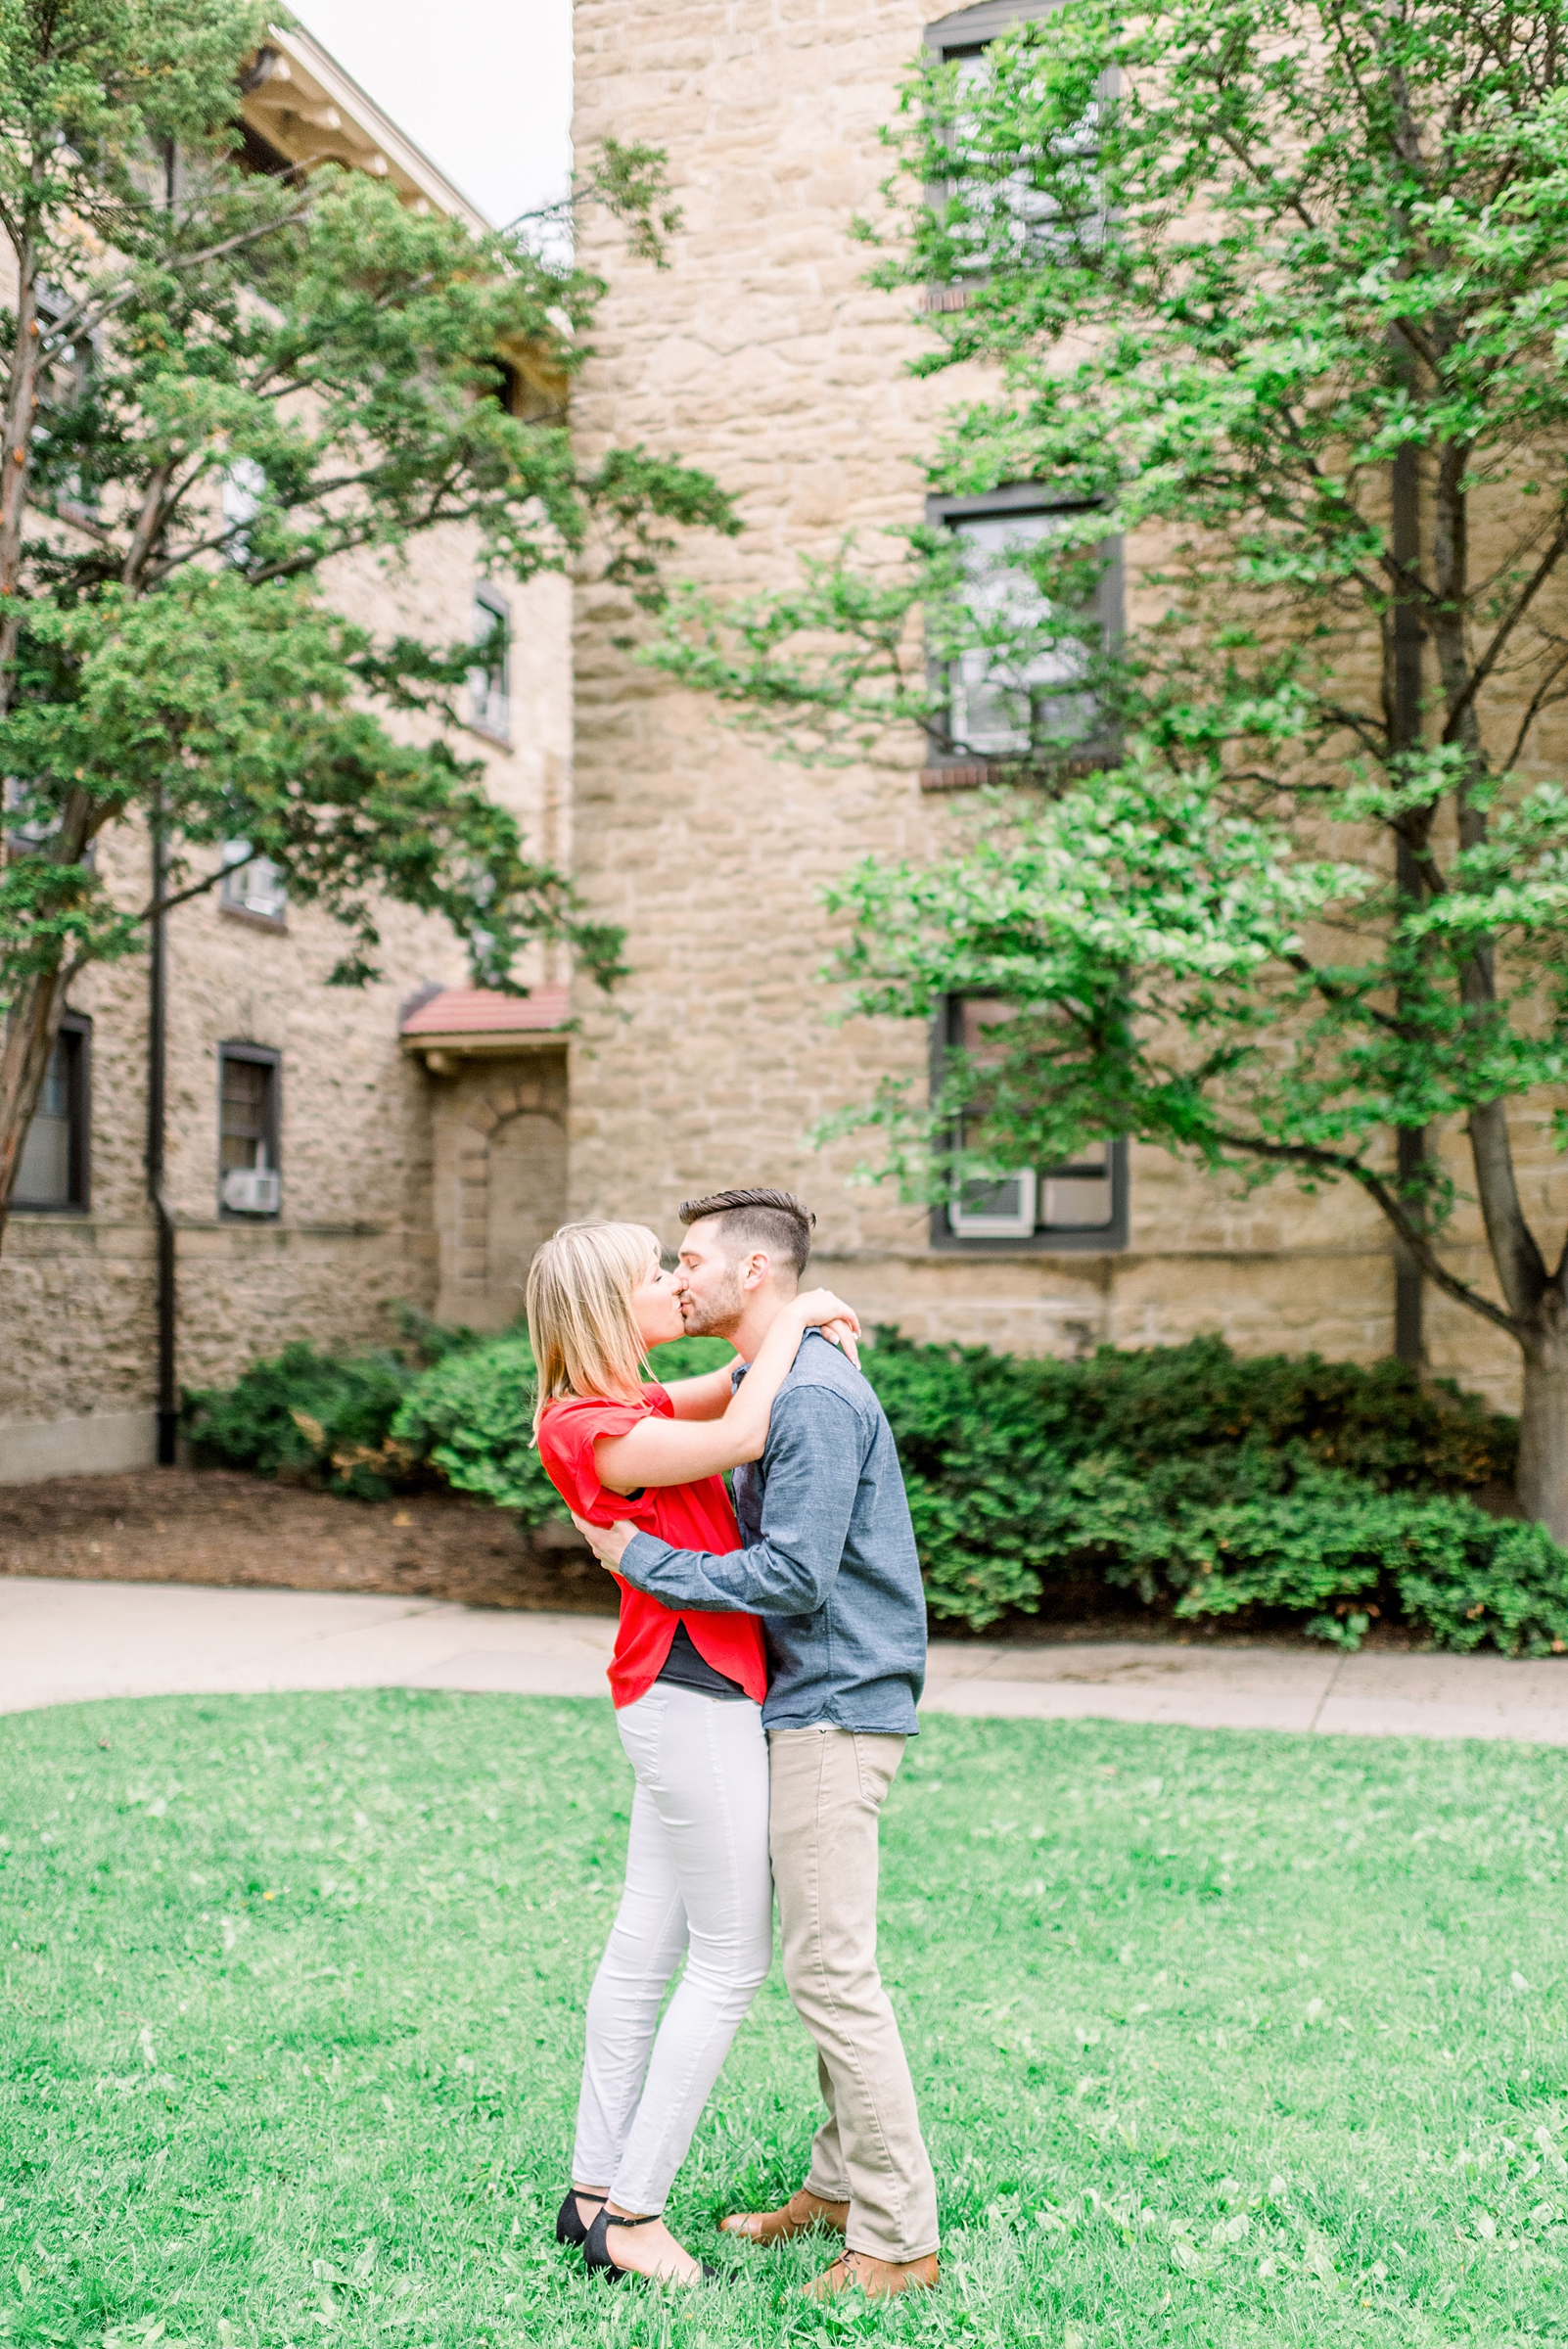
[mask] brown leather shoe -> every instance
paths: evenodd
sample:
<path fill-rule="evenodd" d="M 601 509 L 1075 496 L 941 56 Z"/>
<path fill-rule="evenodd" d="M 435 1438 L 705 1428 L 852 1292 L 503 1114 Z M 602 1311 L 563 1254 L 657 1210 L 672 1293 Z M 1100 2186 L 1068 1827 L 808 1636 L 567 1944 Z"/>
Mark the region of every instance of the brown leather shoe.
<path fill-rule="evenodd" d="M 766 2245 L 789 2240 L 819 2227 L 843 2234 L 847 2226 L 850 2204 L 825 2201 L 804 2188 L 796 2190 L 782 2208 L 766 2213 L 732 2214 L 721 2220 L 721 2231 Z"/>
<path fill-rule="evenodd" d="M 856 2288 L 871 2300 L 897 2296 L 908 2290 L 934 2287 L 939 2280 L 939 2259 L 935 2253 L 907 2263 L 890 2262 L 862 2252 L 847 2250 L 829 2269 L 803 2287 L 805 2295 L 820 2301 Z"/>

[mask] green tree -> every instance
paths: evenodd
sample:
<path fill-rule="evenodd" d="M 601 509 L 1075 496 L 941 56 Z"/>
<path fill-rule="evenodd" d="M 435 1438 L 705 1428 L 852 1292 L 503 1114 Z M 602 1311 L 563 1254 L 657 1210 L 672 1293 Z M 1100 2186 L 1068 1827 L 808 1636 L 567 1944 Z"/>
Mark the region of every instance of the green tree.
<path fill-rule="evenodd" d="M 987 389 L 949 409 L 929 480 L 948 493 L 1038 481 L 1070 507 L 1058 531 L 1007 558 L 1033 594 L 995 593 L 929 530 L 874 563 L 848 547 L 790 593 L 724 610 L 687 593 L 652 657 L 771 733 L 786 756 L 877 755 L 913 722 L 941 747 L 963 749 L 950 664 L 978 660 L 1018 733 L 1007 800 L 931 869 L 867 864 L 839 893 L 854 930 L 844 963 L 857 1010 L 924 1019 L 942 993 L 993 994 L 1018 1008 L 928 1110 L 892 1087 L 866 1114 L 887 1130 L 889 1168 L 937 1197 L 967 1169 L 1060 1161 L 1089 1138 L 1124 1132 L 1242 1179 L 1360 1184 L 1429 1281 L 1519 1345 L 1525 1372 L 1519 1493 L 1528 1511 L 1568 1542 L 1568 1258 L 1521 1200 L 1508 1109 L 1568 1138 L 1560 1088 L 1568 1075 L 1568 807 L 1560 714 L 1568 692 L 1568 10 L 1553 0 L 1519 14 L 1496 0 L 1074 0 L 1007 32 L 979 63 L 921 69 L 905 90 L 876 280 L 963 290 L 935 312 L 923 372 L 979 361 Z M 1438 1245 L 1457 1195 L 1424 1135 L 1463 1129 L 1497 1287 L 1466 1282 Z M 1084 578 L 1109 536 L 1124 533 L 1137 591 L 1122 644 L 1105 646 L 1087 619 Z M 1081 774 L 1086 709 L 1119 748 Z"/>
<path fill-rule="evenodd" d="M 70 982 L 86 965 L 137 950 L 160 912 L 216 885 L 227 841 L 280 865 L 295 898 L 321 903 L 346 927 L 341 982 L 374 975 L 379 898 L 443 914 L 468 944 L 478 981 L 512 989 L 518 950 L 538 936 L 566 939 L 606 985 L 618 969 L 619 933 L 586 919 L 565 876 L 530 859 L 514 819 L 484 797 L 482 763 L 464 755 L 457 698 L 473 646 L 377 640 L 333 610 L 321 567 L 357 550 L 392 562 L 438 525 L 475 528 L 483 565 L 521 579 L 583 557 L 649 601 L 672 524 L 735 528 L 727 501 L 707 477 L 638 448 L 614 448 L 590 470 L 575 458 L 562 406 L 525 423 L 502 395 L 510 352 L 563 387 L 580 360 L 602 282 L 560 257 L 545 216 L 493 235 L 404 207 L 390 186 L 332 167 L 304 182 L 244 170 L 237 122 L 241 81 L 271 18 L 250 0 L 0 0 L 0 225 L 15 270 L 14 305 L 0 317 L 5 437 L 0 471 L 0 771 L 9 781 L 0 887 L 0 1229 Z M 576 193 L 619 213 L 634 250 L 655 262 L 672 218 L 657 151 L 609 146 Z M 126 827 L 160 842 L 159 876 L 133 900 L 99 845 Z M 418 720 L 396 741 L 383 720 L 393 712 Z"/>

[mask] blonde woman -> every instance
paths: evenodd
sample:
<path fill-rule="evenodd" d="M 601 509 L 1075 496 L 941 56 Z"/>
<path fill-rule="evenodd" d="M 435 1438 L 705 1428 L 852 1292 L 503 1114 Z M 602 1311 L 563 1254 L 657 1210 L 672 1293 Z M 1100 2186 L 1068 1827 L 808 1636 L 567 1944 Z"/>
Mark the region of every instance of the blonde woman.
<path fill-rule="evenodd" d="M 557 2240 L 581 2244 L 589 2266 L 615 2280 L 625 2271 L 687 2284 L 712 2275 L 675 2240 L 661 2218 L 667 2194 L 736 2030 L 772 1959 L 772 1889 L 768 1856 L 768 1757 L 760 1712 L 767 1684 L 761 1624 L 752 1614 L 671 1610 L 623 1582 L 620 1626 L 609 1678 L 621 1737 L 635 1777 L 623 1898 L 588 2000 L 585 2059 L 571 2181 L 557 2220 Z M 528 1321 L 539 1380 L 535 1437 L 550 1479 L 574 1512 L 601 1527 L 625 1520 L 683 1549 L 731 1552 L 742 1543 L 721 1471 L 761 1456 L 772 1404 L 807 1330 L 815 1325 L 853 1354 L 859 1325 L 852 1310 L 824 1289 L 800 1296 L 779 1315 L 737 1391 L 727 1368 L 665 1386 L 644 1378 L 649 1350 L 684 1333 L 679 1294 L 653 1233 L 641 1225 L 566 1225 L 534 1257 L 528 1280 Z M 683 1955 L 685 1971 L 660 2024 L 662 1997 Z"/>

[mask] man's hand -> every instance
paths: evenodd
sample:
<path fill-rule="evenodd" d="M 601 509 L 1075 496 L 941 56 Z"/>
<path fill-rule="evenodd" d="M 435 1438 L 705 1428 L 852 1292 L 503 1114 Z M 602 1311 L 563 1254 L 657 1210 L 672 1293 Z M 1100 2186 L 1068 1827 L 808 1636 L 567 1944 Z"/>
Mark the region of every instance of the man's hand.
<path fill-rule="evenodd" d="M 618 1521 L 612 1528 L 606 1529 L 593 1524 L 573 1512 L 573 1523 L 603 1565 L 610 1569 L 617 1569 L 627 1545 L 638 1529 L 627 1521 Z"/>

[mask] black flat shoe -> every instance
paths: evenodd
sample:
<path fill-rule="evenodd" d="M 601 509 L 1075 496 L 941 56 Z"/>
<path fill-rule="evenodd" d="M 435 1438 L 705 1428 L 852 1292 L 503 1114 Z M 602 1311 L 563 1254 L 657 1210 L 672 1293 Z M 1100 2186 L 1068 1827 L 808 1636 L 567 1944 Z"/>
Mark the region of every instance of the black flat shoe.
<path fill-rule="evenodd" d="M 611 2283 L 618 2283 L 623 2278 L 639 2272 L 619 2267 L 610 2256 L 607 2243 L 608 2227 L 633 2228 L 652 2223 L 663 2213 L 648 2214 L 635 2219 L 610 2214 L 606 2207 L 601 2209 L 587 2232 L 584 2247 L 585 2264 L 591 2272 L 602 2274 Z M 736 2281 L 736 2272 L 715 2269 L 707 2263 L 700 2263 L 704 2281 Z M 664 2280 L 640 2277 L 642 2281 L 655 2281 Z"/>
<path fill-rule="evenodd" d="M 555 2225 L 555 2239 L 559 2244 L 580 2248 L 586 2246 L 590 2231 L 582 2222 L 578 2208 L 577 2189 L 570 2188 L 557 2214 Z M 584 2199 L 597 2199 L 586 2195 Z"/>

